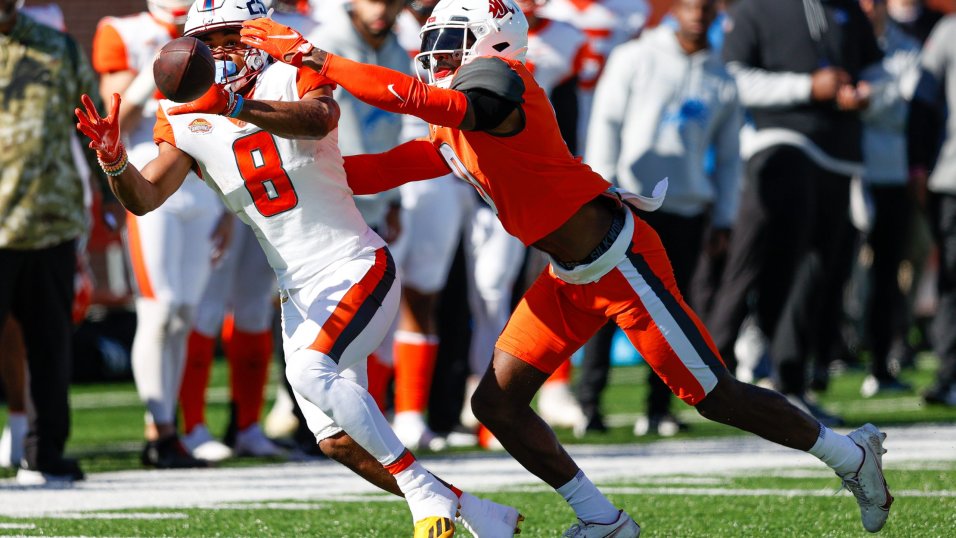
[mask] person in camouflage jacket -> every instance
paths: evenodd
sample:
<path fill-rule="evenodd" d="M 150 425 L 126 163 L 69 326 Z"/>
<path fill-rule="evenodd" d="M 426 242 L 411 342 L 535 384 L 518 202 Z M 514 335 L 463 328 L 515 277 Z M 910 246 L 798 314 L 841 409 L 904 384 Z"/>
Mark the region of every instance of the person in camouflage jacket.
<path fill-rule="evenodd" d="M 83 236 L 89 224 L 84 199 L 83 180 L 73 153 L 73 108 L 82 94 L 97 95 L 95 73 L 75 41 L 70 36 L 42 24 L 18 12 L 24 0 L 0 0 L 0 320 L 11 314 L 22 324 L 30 374 L 30 390 L 34 403 L 18 480 L 23 483 L 45 483 L 52 480 L 78 480 L 84 476 L 76 462 L 62 457 L 71 426 L 67 395 L 72 363 L 72 323 L 71 318 L 77 240 Z M 83 149 L 92 173 L 101 180 L 94 152 Z"/>

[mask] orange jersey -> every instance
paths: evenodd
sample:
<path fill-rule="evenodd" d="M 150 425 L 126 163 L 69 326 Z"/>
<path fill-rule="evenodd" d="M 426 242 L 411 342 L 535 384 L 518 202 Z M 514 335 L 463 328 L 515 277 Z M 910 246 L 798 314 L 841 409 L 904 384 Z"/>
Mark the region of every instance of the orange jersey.
<path fill-rule="evenodd" d="M 482 131 L 464 131 L 459 129 L 470 103 L 462 91 L 427 85 L 402 73 L 329 54 L 320 73 L 339 84 L 360 100 L 391 112 L 415 115 L 430 123 L 428 142 L 438 151 L 438 156 L 429 153 L 425 140 L 407 143 L 382 154 L 354 156 L 345 162 L 349 184 L 356 194 L 379 192 L 406 182 L 438 177 L 451 172 L 474 186 L 485 201 L 493 208 L 506 230 L 527 245 L 533 244 L 561 226 L 582 206 L 609 188 L 609 183 L 571 154 L 561 137 L 553 109 L 544 91 L 522 62 L 496 57 L 478 58 L 458 70 L 457 77 L 480 60 L 503 62 L 502 69 L 511 69 L 524 85 L 520 108 L 525 120 L 524 128 L 515 135 L 501 136 Z M 417 160 L 414 166 L 402 161 L 409 158 Z"/>
<path fill-rule="evenodd" d="M 525 118 L 525 126 L 518 134 L 511 136 L 496 136 L 483 131 L 463 131 L 453 127 L 431 126 L 429 138 L 456 176 L 472 184 L 487 203 L 492 206 L 506 230 L 527 245 L 533 244 L 561 226 L 583 205 L 609 188 L 610 184 L 578 159 L 572 156 L 560 134 L 555 116 L 549 100 L 528 69 L 520 62 L 500 58 L 522 77 L 525 87 L 522 108 Z"/>

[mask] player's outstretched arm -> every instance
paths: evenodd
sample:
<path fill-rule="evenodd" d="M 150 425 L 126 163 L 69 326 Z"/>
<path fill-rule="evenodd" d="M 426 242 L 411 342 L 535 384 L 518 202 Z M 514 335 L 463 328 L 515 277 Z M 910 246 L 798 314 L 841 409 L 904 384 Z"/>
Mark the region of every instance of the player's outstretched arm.
<path fill-rule="evenodd" d="M 383 153 L 346 156 L 344 162 L 348 183 L 354 194 L 358 195 L 379 193 L 412 181 L 424 180 L 444 176 L 451 172 L 446 162 L 441 158 L 433 145 L 425 140 L 412 140 Z"/>
<path fill-rule="evenodd" d="M 203 96 L 191 102 L 170 108 L 168 114 L 173 115 L 199 113 L 223 115 L 253 124 L 274 135 L 286 138 L 313 139 L 322 139 L 337 126 L 340 114 L 340 109 L 332 97 L 330 86 L 323 86 L 304 94 L 300 100 L 290 102 L 282 101 L 248 100 L 240 95 L 225 90 L 221 85 L 213 84 Z"/>
<path fill-rule="evenodd" d="M 91 140 L 89 148 L 96 150 L 99 163 L 104 173 L 108 176 L 111 189 L 123 206 L 135 215 L 142 215 L 160 206 L 182 183 L 194 161 L 188 155 L 169 144 L 161 143 L 158 157 L 145 166 L 141 172 L 128 162 L 128 156 L 122 143 L 118 117 L 121 100 L 119 94 L 113 94 L 110 112 L 105 118 L 100 116 L 89 96 L 84 94 L 81 98 L 84 109 L 76 108 L 75 113 L 78 119 L 77 128 Z"/>
<path fill-rule="evenodd" d="M 462 92 L 429 86 L 415 78 L 387 68 L 352 61 L 329 53 L 315 47 L 294 30 L 267 18 L 261 18 L 243 22 L 241 42 L 265 51 L 277 59 L 291 65 L 308 67 L 339 84 L 357 98 L 373 106 L 392 112 L 414 115 L 432 124 L 458 128 L 463 126 L 469 111 L 469 101 Z"/>

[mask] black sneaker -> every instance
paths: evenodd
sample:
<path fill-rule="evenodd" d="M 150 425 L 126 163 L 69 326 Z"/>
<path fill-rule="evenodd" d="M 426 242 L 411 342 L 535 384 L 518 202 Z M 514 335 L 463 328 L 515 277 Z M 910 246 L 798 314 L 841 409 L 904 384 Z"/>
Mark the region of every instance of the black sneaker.
<path fill-rule="evenodd" d="M 950 386 L 938 386 L 938 385 L 923 393 L 923 399 L 927 404 L 936 405 L 952 406 L 956 407 L 956 385 Z"/>
<path fill-rule="evenodd" d="M 209 466 L 208 462 L 194 457 L 186 450 L 177 436 L 173 435 L 162 439 L 147 442 L 141 454 L 141 461 L 143 465 L 160 469 L 202 468 Z"/>
<path fill-rule="evenodd" d="M 86 477 L 75 459 L 63 458 L 51 464 L 42 465 L 35 468 L 27 464 L 25 460 L 21 463 L 21 467 L 18 471 L 16 478 L 18 484 L 29 486 L 60 485 L 68 485 L 78 480 L 82 480 Z"/>
<path fill-rule="evenodd" d="M 845 425 L 844 419 L 838 415 L 830 413 L 803 395 L 789 393 L 784 395 L 791 404 L 813 417 L 825 426 L 830 428 L 839 427 Z"/>

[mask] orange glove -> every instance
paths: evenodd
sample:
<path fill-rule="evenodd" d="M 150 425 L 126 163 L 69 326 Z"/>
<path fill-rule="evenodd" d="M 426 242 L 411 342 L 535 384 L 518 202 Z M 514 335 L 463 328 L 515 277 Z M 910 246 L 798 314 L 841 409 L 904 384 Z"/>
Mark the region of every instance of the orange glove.
<path fill-rule="evenodd" d="M 98 156 L 101 162 L 112 163 L 120 160 L 124 150 L 122 145 L 118 115 L 121 99 L 119 93 L 113 93 L 111 101 L 111 107 L 109 115 L 104 118 L 100 116 L 91 98 L 86 94 L 81 95 L 81 101 L 85 109 L 75 108 L 75 114 L 78 119 L 77 129 L 90 139 L 89 148 L 96 150 Z"/>
<path fill-rule="evenodd" d="M 244 103 L 243 97 L 232 92 L 226 91 L 220 84 L 212 84 L 205 94 L 191 102 L 173 107 L 168 110 L 168 114 L 175 115 L 194 113 L 202 113 L 222 115 L 235 118 L 241 110 Z"/>
<path fill-rule="evenodd" d="M 313 50 L 314 46 L 295 30 L 272 20 L 268 18 L 258 18 L 243 22 L 243 27 L 240 33 L 242 43 L 262 50 L 278 60 L 296 67 L 301 67 L 303 56 L 307 55 Z"/>

